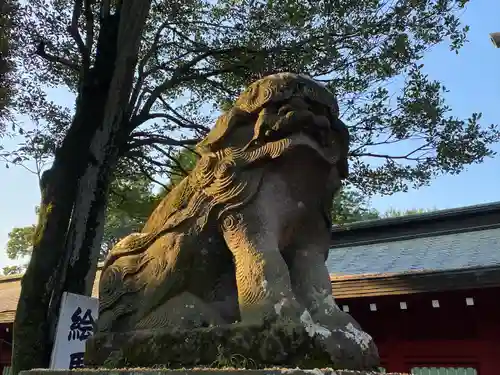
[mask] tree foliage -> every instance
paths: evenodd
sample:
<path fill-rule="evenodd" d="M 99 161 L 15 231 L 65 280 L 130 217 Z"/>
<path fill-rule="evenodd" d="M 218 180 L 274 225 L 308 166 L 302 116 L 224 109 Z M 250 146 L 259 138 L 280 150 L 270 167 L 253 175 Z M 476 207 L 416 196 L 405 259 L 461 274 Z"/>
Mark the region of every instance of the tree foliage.
<path fill-rule="evenodd" d="M 31 255 L 33 246 L 33 242 L 35 229 L 35 225 L 30 225 L 32 226 L 14 228 L 9 232 L 8 236 L 8 240 L 6 248 L 6 252 L 8 257 L 13 260 L 25 257 Z"/>
<path fill-rule="evenodd" d="M 419 60 L 432 45 L 448 39 L 452 50 L 457 51 L 465 40 L 466 27 L 461 26 L 456 14 L 465 4 L 464 0 L 425 1 L 403 0 L 385 3 L 373 0 L 360 2 L 344 1 L 333 4 L 329 2 L 275 1 L 260 2 L 220 0 L 216 2 L 192 0 L 185 2 L 154 2 L 144 32 L 134 85 L 127 111 L 130 134 L 124 147 L 122 161 L 130 172 L 146 172 L 153 179 L 172 168 L 172 153 L 177 144 L 191 144 L 208 129 L 214 114 L 211 110 L 232 101 L 246 83 L 266 73 L 287 70 L 303 72 L 323 80 L 339 97 L 344 117 L 353 135 L 351 183 L 366 193 L 380 192 L 387 194 L 426 184 L 438 173 L 459 173 L 466 165 L 479 162 L 492 154 L 489 145 L 499 139 L 497 129 L 480 127 L 478 113 L 464 120 L 451 116 L 444 100 L 446 88 L 423 73 Z M 17 110 L 29 114 L 39 126 L 33 131 L 49 156 L 55 151 L 70 123 L 72 108 L 59 107 L 47 97 L 46 87 L 64 86 L 77 95 L 82 71 L 93 65 L 96 40 L 99 33 L 97 1 L 83 11 L 74 27 L 80 29 L 88 52 L 81 57 L 71 32 L 63 32 L 71 22 L 73 1 L 34 0 L 22 9 L 23 19 L 22 27 L 23 45 L 32 47 L 16 51 L 23 60 L 24 88 L 18 95 Z M 387 82 L 397 76 L 404 80 L 400 91 L 387 88 Z M 21 155 L 29 157 L 24 150 L 17 150 Z"/>
<path fill-rule="evenodd" d="M 393 208 L 390 208 L 381 215 L 382 218 L 399 217 L 407 216 L 412 215 L 416 215 L 428 213 L 437 211 L 437 209 L 435 208 L 414 208 L 406 210 L 401 210 Z"/>
<path fill-rule="evenodd" d="M 369 199 L 362 192 L 349 188 L 344 188 L 336 195 L 333 201 L 332 212 L 332 223 L 335 225 L 341 225 L 347 223 L 357 222 L 367 220 L 380 218 L 379 212 L 369 206 Z"/>
<path fill-rule="evenodd" d="M 152 184 L 145 178 L 138 178 L 134 180 L 115 180 L 111 186 L 111 191 L 107 208 L 103 239 L 101 249 L 100 260 L 104 260 L 108 252 L 120 239 L 133 232 L 139 232 L 149 216 L 162 197 L 152 192 Z"/>
<path fill-rule="evenodd" d="M 423 214 L 437 211 L 437 208 L 416 208 L 403 210 L 399 209 L 391 208 L 383 212 L 381 212 L 371 207 L 369 198 L 364 194 L 358 190 L 348 187 L 341 190 L 334 199 L 332 210 L 332 221 L 334 225 L 340 225 L 368 220 L 382 219 L 387 218 L 402 217 L 406 216 Z"/>
<path fill-rule="evenodd" d="M 191 148 L 186 148 L 174 154 L 172 159 L 173 161 L 168 178 L 168 182 L 162 191 L 164 195 L 170 191 L 174 187 L 184 179 L 192 170 L 195 166 L 199 158 L 195 151 Z"/>
<path fill-rule="evenodd" d="M 16 275 L 20 274 L 24 271 L 25 267 L 26 266 L 5 266 L 7 267 L 3 267 L 2 271 L 5 276 Z"/>

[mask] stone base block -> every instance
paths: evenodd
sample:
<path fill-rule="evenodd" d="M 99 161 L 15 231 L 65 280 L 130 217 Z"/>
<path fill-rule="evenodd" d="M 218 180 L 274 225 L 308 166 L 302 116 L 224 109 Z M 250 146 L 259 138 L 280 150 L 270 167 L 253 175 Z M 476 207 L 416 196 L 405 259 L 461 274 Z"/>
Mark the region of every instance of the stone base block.
<path fill-rule="evenodd" d="M 324 368 L 362 370 L 378 369 L 379 360 L 376 348 L 373 344 L 364 348 L 356 341 L 356 337 L 336 332 L 327 337 L 328 341 L 319 335 L 312 336 L 302 325 L 288 324 L 271 325 L 266 327 L 237 324 L 189 330 L 147 330 L 123 333 L 97 334 L 87 340 L 85 359 L 86 365 L 90 367 L 120 368 L 127 367 L 155 367 L 159 365 L 171 369 L 189 367 L 262 369 L 275 366 L 295 368 Z"/>
<path fill-rule="evenodd" d="M 26 371 L 20 372 L 20 375 L 380 375 L 380 372 L 366 371 L 337 370 L 331 369 L 311 369 L 313 370 L 273 368 L 257 370 L 235 369 L 199 369 L 195 368 L 191 369 L 178 369 L 176 370 L 147 368 L 129 369 L 93 369 L 65 370 L 51 370 L 45 369 Z M 387 373 L 383 375 L 410 375 L 399 373 Z"/>

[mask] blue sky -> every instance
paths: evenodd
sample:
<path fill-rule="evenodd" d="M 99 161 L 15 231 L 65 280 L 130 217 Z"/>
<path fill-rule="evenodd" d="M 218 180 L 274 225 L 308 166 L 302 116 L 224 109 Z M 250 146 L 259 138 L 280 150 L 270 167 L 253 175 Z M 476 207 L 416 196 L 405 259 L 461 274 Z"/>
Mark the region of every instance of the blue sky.
<path fill-rule="evenodd" d="M 432 78 L 441 80 L 450 91 L 447 97 L 448 103 L 453 109 L 453 115 L 464 118 L 475 112 L 483 112 L 482 124 L 487 125 L 493 123 L 500 123 L 500 49 L 494 48 L 489 39 L 489 32 L 500 31 L 500 0 L 472 0 L 462 18 L 464 23 L 470 25 L 469 41 L 457 56 L 451 52 L 446 44 L 437 46 L 424 58 L 425 70 Z M 417 208 L 450 208 L 496 201 L 500 201 L 500 157 L 487 160 L 483 164 L 471 166 L 459 176 L 442 176 L 434 180 L 430 186 L 404 193 L 372 198 L 372 206 L 382 212 L 390 208 L 404 209 Z M 34 208 L 39 202 L 39 191 L 36 177 L 20 167 L 6 169 L 0 165 L 0 181 L 4 182 L 0 198 L 0 268 L 15 263 L 7 258 L 4 251 L 8 233 L 14 227 L 30 225 L 36 221 Z M 67 102 L 68 98 L 59 92 L 54 91 L 54 101 Z M 15 145 L 16 140 L 7 141 L 3 140 L 5 147 L 9 148 Z M 500 153 L 500 144 L 493 148 Z"/>

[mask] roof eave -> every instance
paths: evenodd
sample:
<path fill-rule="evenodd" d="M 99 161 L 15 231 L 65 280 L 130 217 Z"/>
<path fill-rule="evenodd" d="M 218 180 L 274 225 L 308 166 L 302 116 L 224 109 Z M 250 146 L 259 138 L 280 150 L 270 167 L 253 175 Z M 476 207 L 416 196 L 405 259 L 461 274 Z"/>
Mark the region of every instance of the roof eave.
<path fill-rule="evenodd" d="M 500 287 L 500 266 L 489 266 L 487 267 L 475 267 L 435 271 L 413 271 L 401 273 L 352 275 L 344 276 L 331 276 L 333 293 L 336 298 L 343 299 L 395 295 L 464 290 Z"/>

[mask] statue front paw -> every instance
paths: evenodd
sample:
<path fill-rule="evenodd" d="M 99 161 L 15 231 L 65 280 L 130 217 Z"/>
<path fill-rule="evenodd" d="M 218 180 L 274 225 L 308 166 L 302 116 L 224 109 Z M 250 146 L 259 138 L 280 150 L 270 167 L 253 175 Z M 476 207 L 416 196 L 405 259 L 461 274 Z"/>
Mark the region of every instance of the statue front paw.
<path fill-rule="evenodd" d="M 339 310 L 332 314 L 315 315 L 312 321 L 314 324 L 311 329 L 315 336 L 315 338 L 330 356 L 333 363 L 340 363 L 347 368 L 362 368 L 369 369 L 379 365 L 380 360 L 377 348 L 372 337 L 361 329 L 359 325 L 350 315 Z"/>

